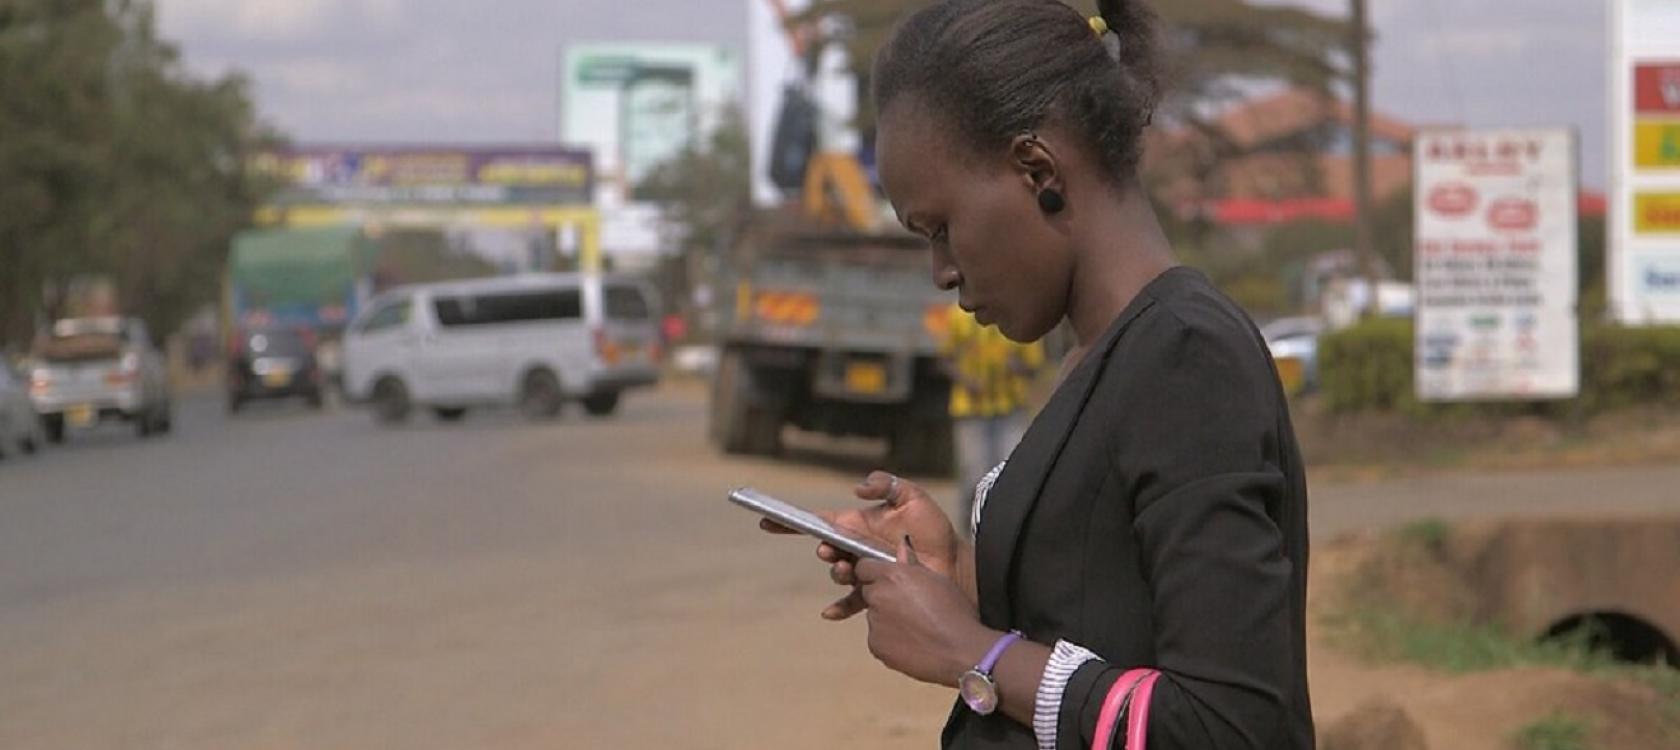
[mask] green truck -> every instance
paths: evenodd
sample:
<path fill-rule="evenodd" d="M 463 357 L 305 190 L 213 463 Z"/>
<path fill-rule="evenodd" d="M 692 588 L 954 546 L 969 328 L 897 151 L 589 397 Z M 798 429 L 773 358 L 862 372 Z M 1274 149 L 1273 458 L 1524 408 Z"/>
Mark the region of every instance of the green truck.
<path fill-rule="evenodd" d="M 379 253 L 376 244 L 358 227 L 258 229 L 239 233 L 232 241 L 223 298 L 224 341 L 237 342 L 245 331 L 276 328 L 308 330 L 318 342 L 316 353 L 327 378 L 333 381 L 338 373 L 337 347 L 345 325 L 357 314 L 360 304 L 375 292 L 375 260 Z"/>
<path fill-rule="evenodd" d="M 304 229 L 270 229 L 243 231 L 234 238 L 228 264 L 224 319 L 238 327 L 293 327 L 324 331 L 339 329 L 355 315 L 359 302 L 371 293 L 375 246 L 357 227 L 328 227 Z"/>
<path fill-rule="evenodd" d="M 889 468 L 896 471 L 946 475 L 952 470 L 952 427 L 948 412 L 950 381 L 939 362 L 939 344 L 954 295 L 938 291 L 929 280 L 925 241 L 907 234 L 803 229 L 791 220 L 748 235 L 719 281 L 719 359 L 711 397 L 710 436 L 729 454 L 778 454 L 786 426 L 829 435 L 886 438 Z"/>

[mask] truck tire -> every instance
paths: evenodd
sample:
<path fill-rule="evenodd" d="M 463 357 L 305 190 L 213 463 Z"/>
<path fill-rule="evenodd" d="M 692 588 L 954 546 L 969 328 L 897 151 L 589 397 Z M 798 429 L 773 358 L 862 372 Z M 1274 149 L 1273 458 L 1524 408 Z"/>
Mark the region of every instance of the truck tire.
<path fill-rule="evenodd" d="M 763 393 L 751 368 L 738 350 L 727 350 L 721 359 L 713 385 L 711 412 L 711 431 L 715 440 L 726 453 L 741 455 L 775 455 L 781 451 L 782 414 L 767 403 L 772 400 L 771 394 Z"/>
<path fill-rule="evenodd" d="M 62 414 L 53 414 L 42 417 L 42 428 L 47 442 L 53 444 L 60 444 L 64 442 L 65 436 L 65 421 Z"/>
<path fill-rule="evenodd" d="M 949 419 L 936 420 L 927 419 L 923 420 L 908 420 L 889 437 L 889 462 L 900 472 L 927 476 L 950 477 L 954 471 L 954 437 L 953 426 Z"/>

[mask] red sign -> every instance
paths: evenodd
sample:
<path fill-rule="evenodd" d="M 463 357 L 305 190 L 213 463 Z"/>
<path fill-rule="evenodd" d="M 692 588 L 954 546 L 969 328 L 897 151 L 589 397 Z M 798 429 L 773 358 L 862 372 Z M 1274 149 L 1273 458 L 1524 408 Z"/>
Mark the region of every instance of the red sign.
<path fill-rule="evenodd" d="M 1455 218 L 1467 215 L 1476 209 L 1479 197 L 1475 188 L 1468 184 L 1459 182 L 1441 184 L 1433 189 L 1428 196 L 1428 205 L 1433 212 L 1446 217 Z"/>
<path fill-rule="evenodd" d="M 1641 64 L 1635 66 L 1635 110 L 1641 114 L 1669 114 L 1680 115 L 1680 61 L 1671 63 Z"/>
<path fill-rule="evenodd" d="M 1487 216 L 1489 224 L 1495 229 L 1505 231 L 1530 231 L 1538 227 L 1539 210 L 1533 201 L 1516 198 L 1508 198 L 1496 201 L 1490 205 Z"/>

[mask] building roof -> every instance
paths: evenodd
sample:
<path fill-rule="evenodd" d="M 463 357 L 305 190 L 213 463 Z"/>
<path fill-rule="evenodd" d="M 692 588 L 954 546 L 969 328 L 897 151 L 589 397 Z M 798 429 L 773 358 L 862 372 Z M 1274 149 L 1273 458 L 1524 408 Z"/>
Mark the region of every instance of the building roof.
<path fill-rule="evenodd" d="M 1240 145 L 1248 146 L 1301 132 L 1329 121 L 1351 125 L 1353 120 L 1353 107 L 1343 100 L 1324 97 L 1306 89 L 1290 89 L 1270 95 L 1256 98 L 1233 108 L 1218 118 L 1217 123 Z M 1404 143 L 1410 142 L 1416 129 L 1411 124 L 1373 110 L 1370 119 L 1372 136 Z"/>

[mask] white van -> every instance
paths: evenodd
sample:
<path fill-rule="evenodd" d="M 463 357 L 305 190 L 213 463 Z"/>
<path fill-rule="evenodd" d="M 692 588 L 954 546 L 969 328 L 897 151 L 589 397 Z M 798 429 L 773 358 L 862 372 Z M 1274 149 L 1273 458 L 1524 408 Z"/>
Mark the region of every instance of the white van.
<path fill-rule="evenodd" d="M 518 276 L 420 285 L 391 290 L 372 299 L 346 330 L 343 347 L 345 391 L 351 401 L 371 402 L 380 422 L 402 422 L 416 406 L 430 408 L 440 420 L 457 420 L 472 406 L 517 405 L 530 417 L 547 418 L 558 414 L 564 401 L 581 401 L 588 414 L 602 417 L 615 411 L 623 391 L 657 383 L 660 336 L 654 293 L 648 285 L 626 277 L 571 274 L 529 274 Z"/>

